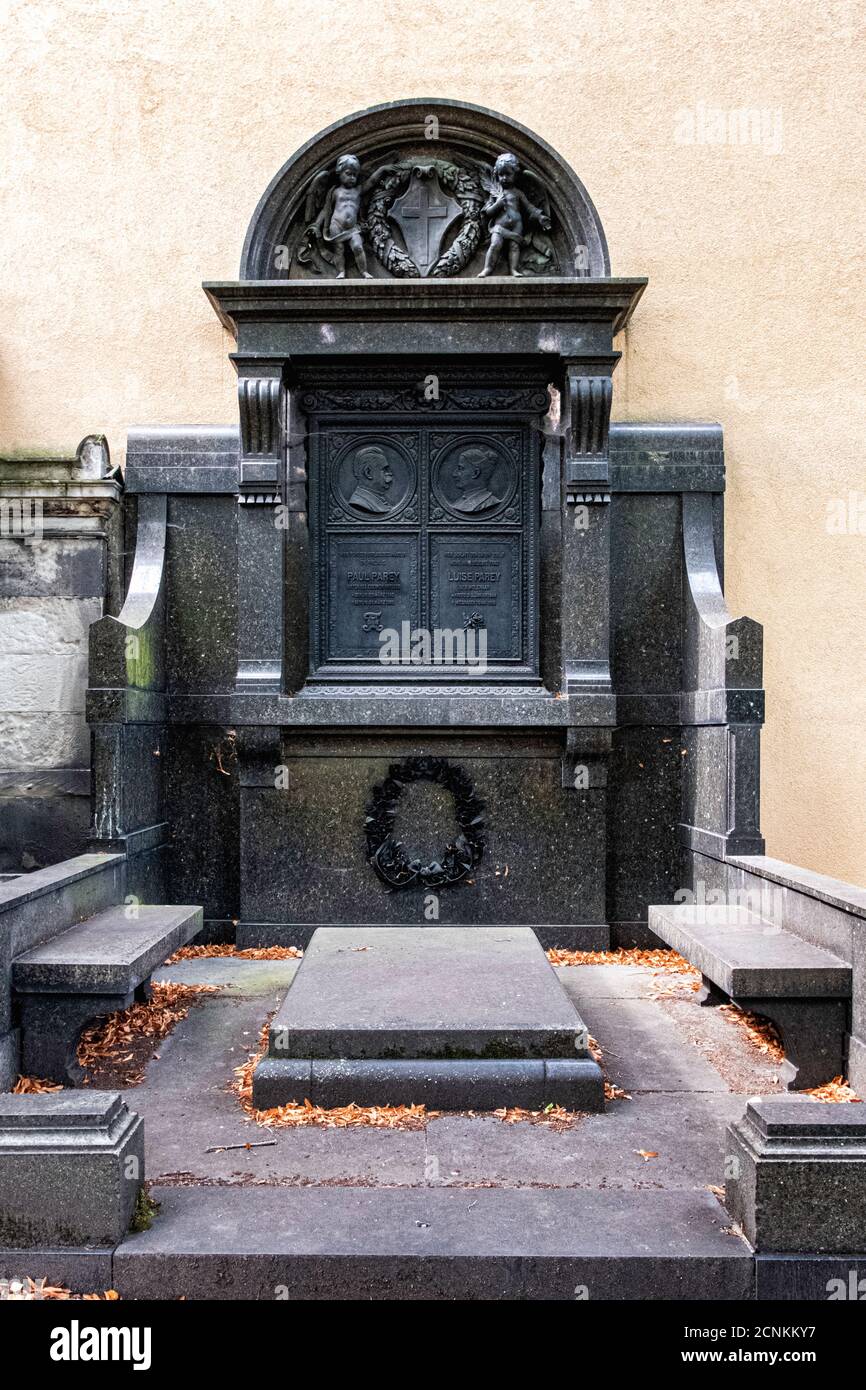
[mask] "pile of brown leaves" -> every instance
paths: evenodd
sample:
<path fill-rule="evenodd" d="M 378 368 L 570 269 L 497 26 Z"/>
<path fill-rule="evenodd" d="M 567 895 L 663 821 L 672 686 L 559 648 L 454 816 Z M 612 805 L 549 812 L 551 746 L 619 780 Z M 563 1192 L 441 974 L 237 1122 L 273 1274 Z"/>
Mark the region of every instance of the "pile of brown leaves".
<path fill-rule="evenodd" d="M 0 1280 L 0 1301 L 46 1301 L 51 1300 L 114 1301 L 119 1299 L 119 1294 L 114 1290 L 108 1290 L 103 1293 L 95 1293 L 73 1294 L 66 1286 L 56 1285 L 49 1285 L 44 1277 L 37 1280 L 26 1276 Z"/>
<path fill-rule="evenodd" d="M 283 947 L 275 946 L 263 948 L 251 948 L 239 949 L 232 944 L 205 944 L 181 947 L 166 960 L 165 964 L 169 965 L 185 960 L 192 959 L 225 957 L 256 960 L 302 959 L 303 952 L 295 947 Z"/>
<path fill-rule="evenodd" d="M 19 1076 L 15 1084 L 12 1088 L 12 1094 L 24 1095 L 28 1094 L 46 1094 L 59 1091 L 64 1088 L 61 1084 L 35 1077 Z"/>
<path fill-rule="evenodd" d="M 619 948 L 607 951 L 587 951 L 552 948 L 547 951 L 547 957 L 553 966 L 574 966 L 599 964 L 643 966 L 658 971 L 699 976 L 699 972 L 688 961 L 675 951 L 662 949 Z"/>
<path fill-rule="evenodd" d="M 605 1099 L 608 1101 L 620 1099 L 631 1100 L 633 1097 L 622 1088 L 608 1081 L 605 1081 L 604 1088 Z"/>
<path fill-rule="evenodd" d="M 308 1099 L 302 1104 L 291 1103 L 267 1110 L 249 1109 L 250 1117 L 263 1127 L 290 1127 L 309 1126 L 329 1128 L 375 1127 L 396 1130 L 423 1130 L 428 1120 L 437 1116 L 438 1112 L 427 1112 L 424 1105 L 363 1107 L 354 1104 L 328 1109 L 313 1105 Z"/>
<path fill-rule="evenodd" d="M 520 1108 L 503 1108 L 493 1111 L 493 1115 L 504 1123 L 511 1124 L 526 1122 L 535 1125 L 545 1125 L 557 1132 L 568 1131 L 584 1118 L 584 1113 L 568 1111 L 562 1107 L 551 1104 L 540 1111 L 532 1111 Z"/>
<path fill-rule="evenodd" d="M 862 1099 L 847 1083 L 842 1076 L 837 1076 L 831 1081 L 822 1086 L 804 1091 L 800 1094 L 806 1095 L 818 1100 L 830 1103 L 862 1103 Z"/>
<path fill-rule="evenodd" d="M 723 1015 L 743 1032 L 750 1043 L 766 1056 L 769 1061 L 780 1064 L 784 1059 L 785 1055 L 780 1036 L 775 1026 L 767 1019 L 739 1008 L 733 1004 L 718 1005 L 717 1012 Z"/>
<path fill-rule="evenodd" d="M 202 985 L 185 985 L 154 981 L 150 1001 L 133 1005 L 97 1021 L 83 1032 L 77 1051 L 78 1062 L 88 1071 L 101 1071 L 108 1067 L 114 1070 L 130 1063 L 128 1071 L 120 1078 L 118 1084 L 135 1085 L 143 1081 L 147 1063 L 152 1055 L 152 1047 L 167 1036 L 202 996 L 219 992 L 218 986 Z"/>

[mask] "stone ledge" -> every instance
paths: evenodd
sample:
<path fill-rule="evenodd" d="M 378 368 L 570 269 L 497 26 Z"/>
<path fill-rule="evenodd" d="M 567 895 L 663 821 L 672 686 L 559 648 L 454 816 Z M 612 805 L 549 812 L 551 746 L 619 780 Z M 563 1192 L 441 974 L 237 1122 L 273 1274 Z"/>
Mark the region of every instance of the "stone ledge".
<path fill-rule="evenodd" d="M 286 1285 L 293 1300 L 328 1299 L 555 1299 L 573 1303 L 581 1285 L 590 1301 L 654 1299 L 748 1300 L 754 1296 L 753 1258 L 746 1242 L 727 1232 L 729 1216 L 708 1192 L 605 1192 L 431 1187 L 412 1189 L 228 1187 L 182 1188 L 167 1186 L 154 1190 L 162 1210 L 150 1230 L 126 1238 L 114 1254 L 113 1285 L 123 1298 L 274 1299 L 276 1286 Z"/>
<path fill-rule="evenodd" d="M 0 913 L 14 909 L 48 894 L 52 894 L 78 883 L 83 880 L 125 863 L 125 856 L 121 854 L 91 853 L 78 856 L 34 872 L 7 884 L 0 884 Z"/>
<path fill-rule="evenodd" d="M 866 888 L 843 881 L 763 855 L 747 855 L 729 854 L 725 861 L 742 870 L 796 892 L 814 898 L 851 915 L 866 918 Z"/>

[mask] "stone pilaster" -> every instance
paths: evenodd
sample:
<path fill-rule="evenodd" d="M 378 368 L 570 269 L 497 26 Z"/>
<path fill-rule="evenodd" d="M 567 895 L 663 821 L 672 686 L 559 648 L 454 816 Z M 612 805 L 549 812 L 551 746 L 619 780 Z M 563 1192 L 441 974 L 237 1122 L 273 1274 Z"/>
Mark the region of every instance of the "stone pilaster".
<path fill-rule="evenodd" d="M 284 378 L 285 359 L 249 358 L 236 354 L 231 357 L 237 370 L 240 431 L 238 546 L 238 659 L 236 689 L 246 691 L 278 691 L 282 684 L 283 547 L 280 523 L 283 503 L 287 397 Z"/>
<path fill-rule="evenodd" d="M 611 354 L 589 361 L 565 361 L 562 418 L 564 449 L 563 484 L 564 517 L 561 606 L 563 672 L 562 690 L 568 697 L 611 691 L 609 640 L 610 609 L 609 428 L 612 394 L 612 373 L 620 354 Z"/>

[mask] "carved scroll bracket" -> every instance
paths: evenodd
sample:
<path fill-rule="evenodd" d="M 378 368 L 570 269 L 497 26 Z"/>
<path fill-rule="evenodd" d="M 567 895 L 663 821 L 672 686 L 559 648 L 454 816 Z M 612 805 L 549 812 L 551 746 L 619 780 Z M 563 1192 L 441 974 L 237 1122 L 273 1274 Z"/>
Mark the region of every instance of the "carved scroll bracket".
<path fill-rule="evenodd" d="M 565 435 L 565 475 L 566 503 L 571 504 L 601 504 L 610 502 L 609 482 L 609 429 L 612 399 L 612 374 L 620 354 L 611 354 L 609 358 L 594 362 L 570 362 L 566 364 L 563 406 L 563 420 Z"/>
<path fill-rule="evenodd" d="M 234 353 L 231 357 L 237 371 L 240 435 L 240 458 L 239 463 L 240 501 L 247 503 L 274 503 L 279 501 L 280 470 L 285 438 L 286 396 L 283 359 L 246 358 Z"/>
<path fill-rule="evenodd" d="M 282 574 L 282 533 L 277 529 L 273 507 L 281 502 L 287 400 L 284 359 L 233 353 L 232 360 L 237 370 L 240 431 L 238 541 L 238 660 L 235 689 L 242 691 L 276 692 L 281 688 L 282 674 L 283 611 Z M 271 595 L 268 604 L 261 603 L 261 592 Z"/>
<path fill-rule="evenodd" d="M 566 745 L 561 762 L 561 784 L 564 789 L 580 792 L 606 789 L 608 781 L 608 768 L 612 747 L 612 731 L 608 728 L 581 728 L 567 729 Z"/>

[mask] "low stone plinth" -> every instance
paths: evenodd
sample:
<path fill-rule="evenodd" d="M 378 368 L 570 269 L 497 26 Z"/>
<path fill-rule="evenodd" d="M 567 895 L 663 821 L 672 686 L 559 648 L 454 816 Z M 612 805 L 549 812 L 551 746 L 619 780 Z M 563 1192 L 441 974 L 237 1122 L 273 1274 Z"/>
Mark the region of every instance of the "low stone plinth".
<path fill-rule="evenodd" d="M 118 1094 L 102 1092 L 79 1093 L 61 1092 L 30 1096 L 0 1095 L 0 1249 L 51 1249 L 71 1247 L 105 1247 L 117 1244 L 127 1231 L 144 1174 L 144 1135 L 142 1118 L 130 1110 Z"/>
<path fill-rule="evenodd" d="M 750 1100 L 744 1118 L 727 1128 L 726 1169 L 734 1174 L 726 1179 L 726 1205 L 757 1252 L 833 1254 L 866 1251 L 866 1106 L 768 1097 Z"/>
<path fill-rule="evenodd" d="M 326 1106 L 424 1103 L 435 1108 L 490 1109 L 511 1105 L 535 1109 L 551 1103 L 589 1111 L 603 1110 L 604 1089 L 601 1071 L 589 1052 L 587 1030 L 530 928 L 319 928 L 270 1028 L 268 1053 L 253 1073 L 253 1100 L 260 1109 L 306 1100 Z"/>

